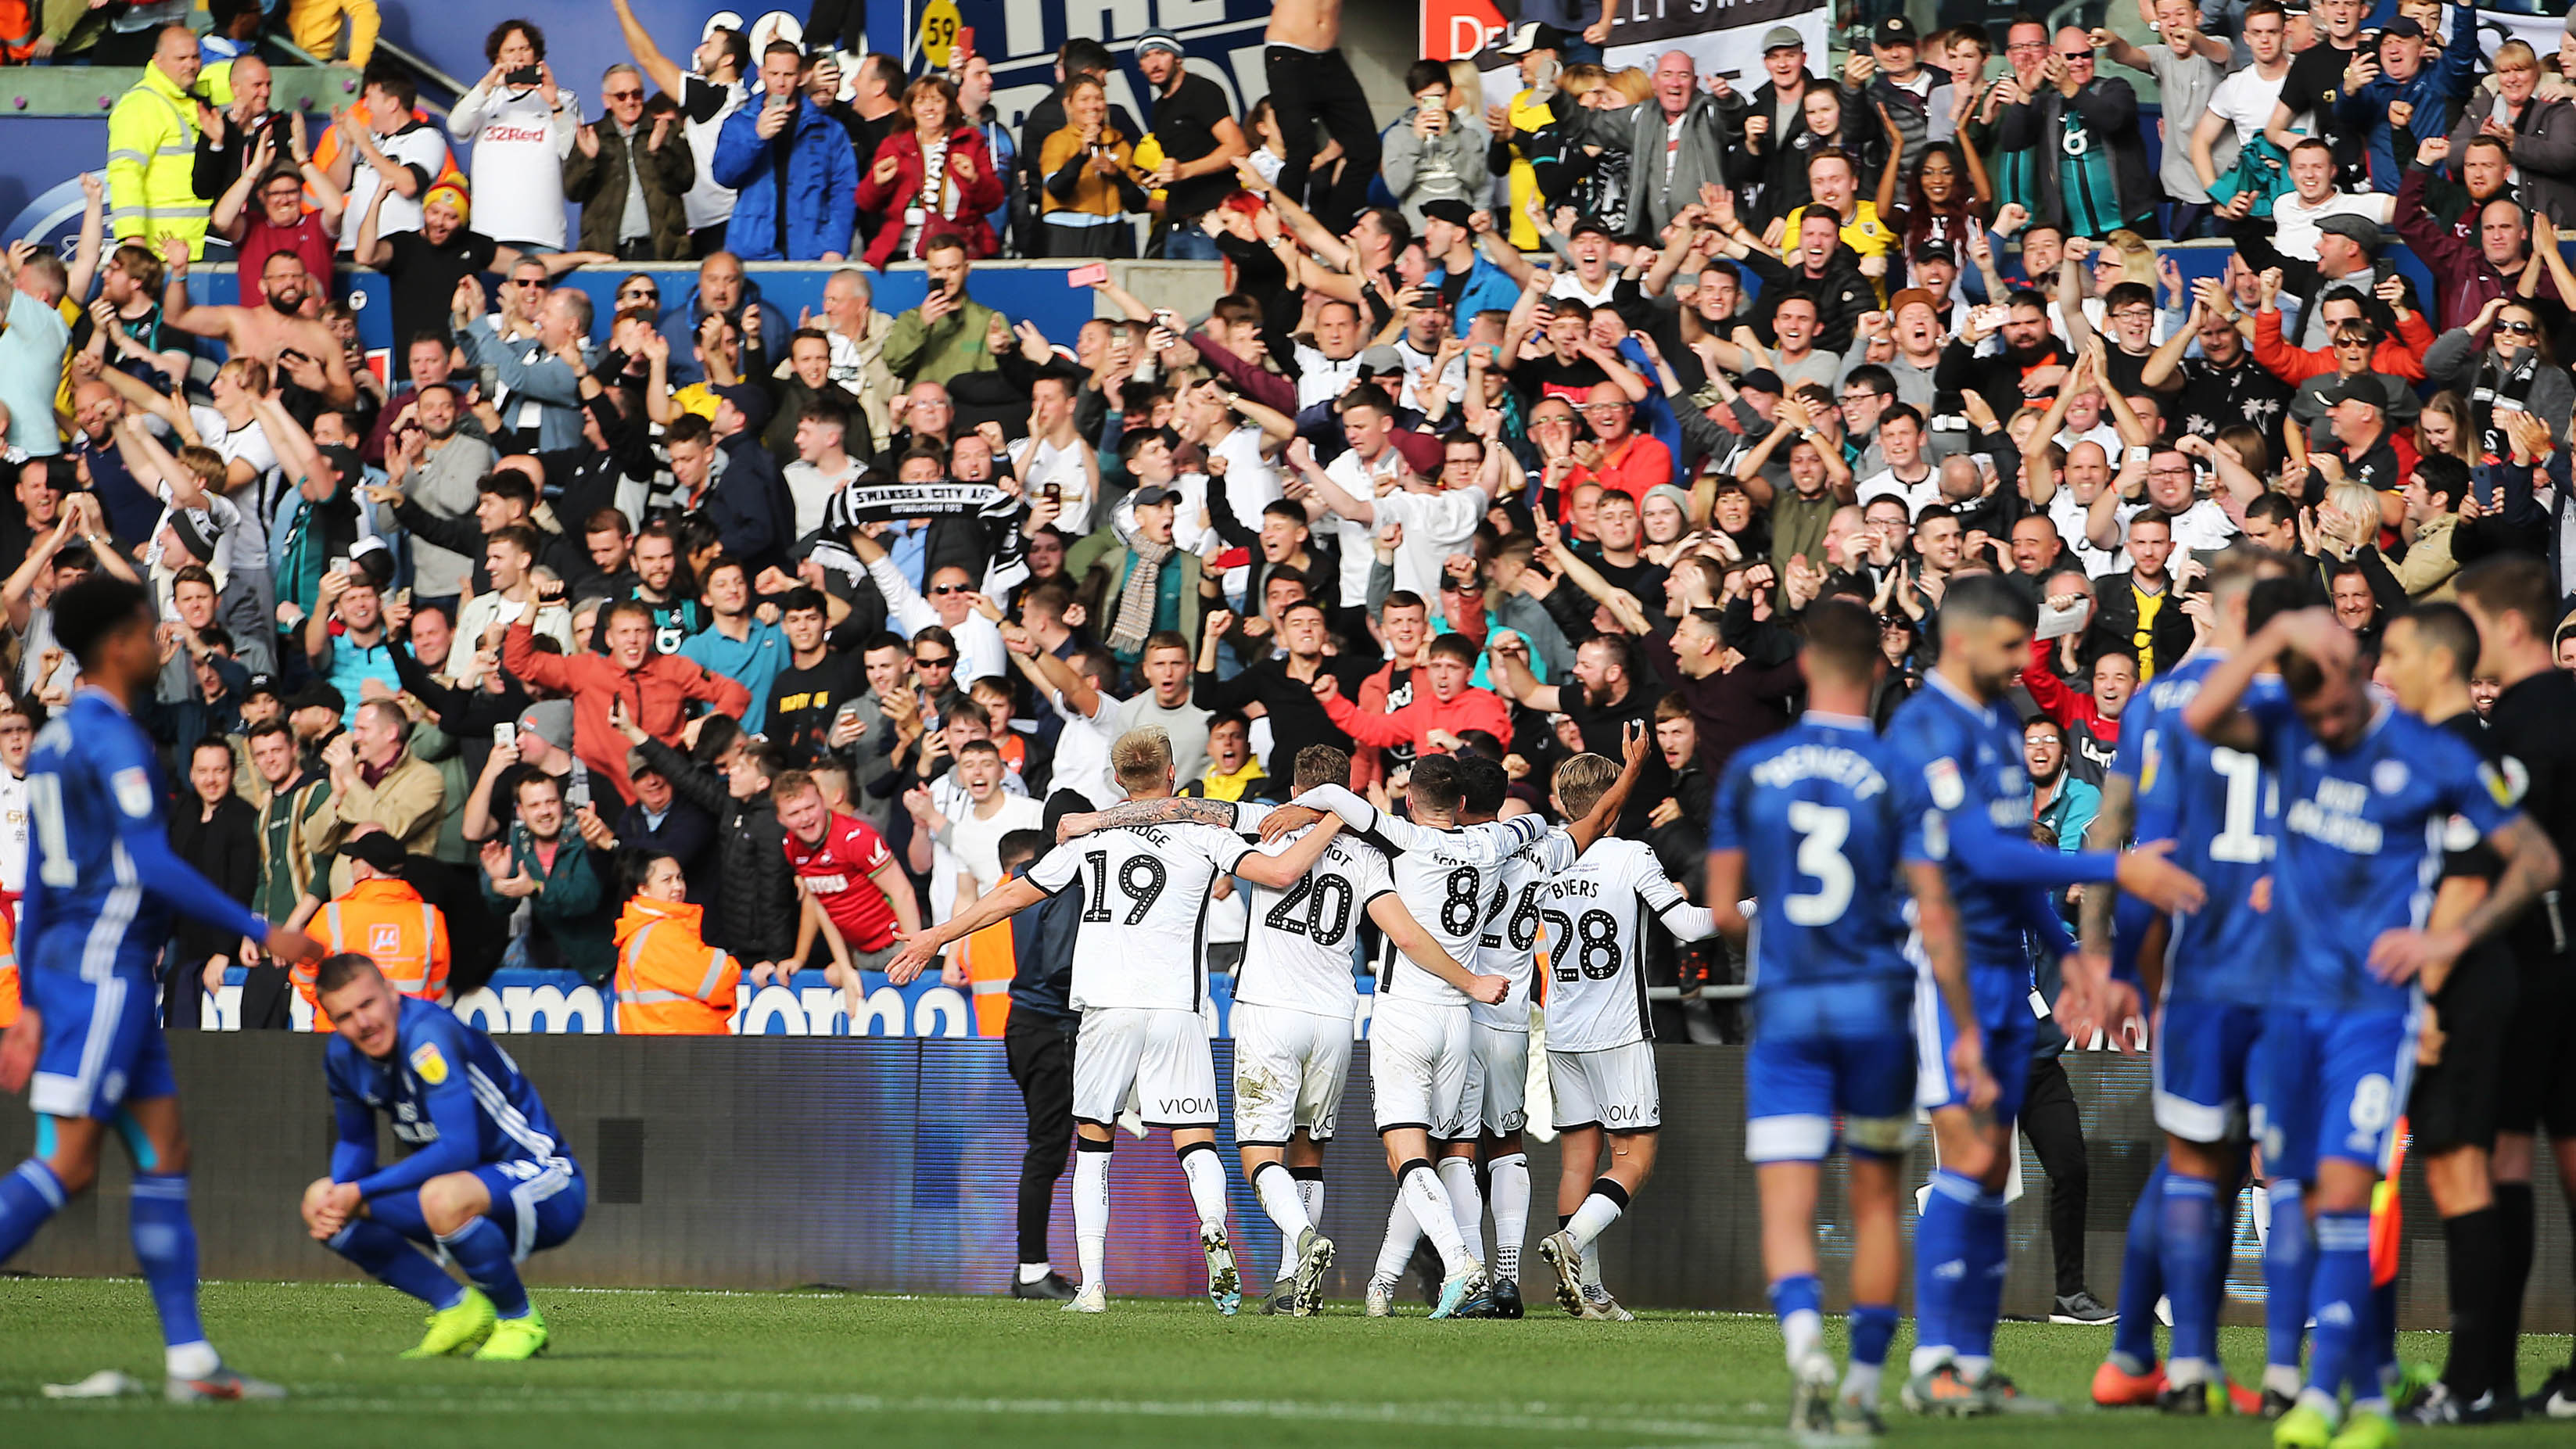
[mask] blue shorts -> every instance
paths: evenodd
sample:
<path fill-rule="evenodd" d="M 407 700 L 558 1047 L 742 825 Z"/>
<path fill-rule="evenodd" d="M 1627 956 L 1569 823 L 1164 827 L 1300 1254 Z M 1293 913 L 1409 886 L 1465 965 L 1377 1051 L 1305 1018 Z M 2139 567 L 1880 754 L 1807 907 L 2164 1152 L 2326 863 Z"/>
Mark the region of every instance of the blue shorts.
<path fill-rule="evenodd" d="M 2421 1004 L 2407 1011 L 2358 1013 L 2327 1010 L 2275 1009 L 2266 1014 L 2251 1124 L 2263 1151 L 2265 1175 L 2312 1182 L 2320 1158 L 2348 1160 L 2384 1173 L 2395 1141 L 2394 1126 L 2408 1099 L 2414 1068 Z"/>
<path fill-rule="evenodd" d="M 2030 1005 L 2031 983 L 2028 968 L 1983 968 L 1972 963 L 1969 969 L 1971 992 L 1982 1032 L 1985 1062 L 1999 1089 L 1991 1111 L 1997 1121 L 2008 1123 L 2016 1119 L 2026 1093 L 2037 1019 Z M 1914 1016 L 1917 1074 L 1916 1105 L 1926 1111 L 1969 1105 L 1965 1084 L 1957 1080 L 1949 1065 L 1949 1053 L 1956 1040 L 1955 1025 L 1928 970 L 1918 980 Z"/>
<path fill-rule="evenodd" d="M 2151 1062 L 2155 1122 L 2165 1132 L 2192 1143 L 2215 1144 L 2245 1139 L 2248 1105 L 2255 1088 L 2266 1009 L 2207 1001 L 2168 1001 L 2163 1007 L 2161 1032 L 2153 1044 Z"/>
<path fill-rule="evenodd" d="M 2159 915 L 2151 904 L 2122 892 L 2115 906 L 2112 935 L 2112 978 L 2134 985 L 2142 981 L 2142 973 L 2139 958 L 2149 928 L 2159 920 Z"/>
<path fill-rule="evenodd" d="M 25 1004 L 42 1014 L 43 1038 L 29 1094 L 33 1110 L 44 1117 L 112 1119 L 125 1103 L 175 1096 L 176 1087 L 159 1018 L 159 1006 L 154 983 L 149 978 L 119 973 L 93 982 L 60 970 L 36 969 L 20 973 Z"/>
<path fill-rule="evenodd" d="M 1904 1155 L 1914 1136 L 1913 1072 L 1914 1044 L 1906 1034 L 1896 1033 L 1857 1037 L 1757 1037 L 1746 1057 L 1748 1121 L 1746 1156 L 1751 1162 L 1819 1162 L 1833 1151 L 1835 1117 L 1843 1118 L 1843 1137 L 1849 1150 L 1891 1157 Z"/>
<path fill-rule="evenodd" d="M 485 1214 L 511 1241 L 514 1259 L 523 1261 L 532 1253 L 561 1245 L 578 1230 L 586 1214 L 586 1182 L 572 1159 L 560 1157 L 543 1162 L 524 1160 L 482 1165 L 469 1170 L 485 1185 L 490 1202 Z M 367 1202 L 368 1216 L 415 1242 L 435 1248 L 437 1238 L 425 1222 L 416 1190 L 381 1195 Z"/>

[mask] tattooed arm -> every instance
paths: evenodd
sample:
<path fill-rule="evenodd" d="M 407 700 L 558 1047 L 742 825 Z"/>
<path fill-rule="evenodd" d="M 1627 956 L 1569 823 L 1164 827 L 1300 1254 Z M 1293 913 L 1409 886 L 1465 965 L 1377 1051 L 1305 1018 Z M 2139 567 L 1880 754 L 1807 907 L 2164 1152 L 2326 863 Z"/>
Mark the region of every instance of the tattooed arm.
<path fill-rule="evenodd" d="M 1201 823 L 1231 832 L 1252 828 L 1269 809 L 1253 801 L 1241 803 L 1194 797 L 1173 797 L 1151 800 L 1132 800 L 1098 812 L 1067 814 L 1059 824 L 1058 844 L 1102 829 L 1181 823 Z"/>

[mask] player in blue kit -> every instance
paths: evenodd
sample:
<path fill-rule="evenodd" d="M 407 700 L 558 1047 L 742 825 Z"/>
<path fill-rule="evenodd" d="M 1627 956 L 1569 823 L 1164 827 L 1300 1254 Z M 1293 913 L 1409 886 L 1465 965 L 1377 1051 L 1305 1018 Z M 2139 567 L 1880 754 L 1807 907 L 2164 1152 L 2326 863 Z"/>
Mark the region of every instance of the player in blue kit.
<path fill-rule="evenodd" d="M 2306 1182 L 2315 1258 L 2308 1308 L 2316 1323 L 2307 1385 L 2273 1430 L 2278 1449 L 2378 1449 L 2395 1441 L 2376 1330 L 2368 1214 L 2415 1064 L 2423 971 L 2445 971 L 2472 944 L 2492 937 L 2557 883 L 2561 863 L 2546 834 L 2511 806 L 2511 787 L 2463 741 L 2372 696 L 2356 662 L 2357 644 L 2326 609 L 2305 609 L 2271 619 L 2239 653 L 2212 669 L 2183 714 L 2189 727 L 2215 744 L 2261 756 L 2279 778 L 2282 805 L 2273 904 L 2285 913 L 2283 944 L 2291 948 L 2264 1025 L 2265 1072 L 2255 1091 L 2262 1148 L 2270 1173 Z M 2471 834 L 2491 848 L 2502 867 L 2486 897 L 2445 928 L 2426 929 L 2448 837 L 2463 846 Z M 2258 672 L 2277 665 L 2286 694 L 2259 698 L 2249 690 Z M 2338 1433 L 2339 1395 L 2349 1388 L 2353 1404 Z"/>
<path fill-rule="evenodd" d="M 2278 810 L 2278 783 L 2255 756 L 2213 745 L 2184 726 L 2180 715 L 2214 667 L 2241 647 L 2264 564 L 2241 550 L 2220 558 L 2209 572 L 2209 628 L 2200 648 L 2152 681 L 2131 705 L 2093 836 L 2096 844 L 2134 838 L 2174 841 L 2173 862 L 2204 882 L 2204 905 L 2163 923 L 2161 950 L 2142 965 L 2160 975 L 2161 1019 L 2153 1042 L 2154 1114 L 2169 1146 L 2132 1215 L 2128 1265 L 2112 1351 L 2095 1378 L 2094 1399 L 2106 1405 L 2155 1402 L 2172 1414 L 2205 1414 L 2229 1401 L 2214 1397 L 2218 1313 L 2232 1236 L 2235 1190 L 2246 1168 L 2249 1085 L 2275 968 L 2277 915 L 2265 910 Z M 2124 981 L 2090 975 L 2112 962 L 2114 892 L 2088 894 L 2082 914 L 2085 978 L 2070 978 L 2058 1012 L 2072 1032 L 2113 1031 L 2139 1011 L 2136 990 Z M 2277 1339 L 2266 1376 L 2278 1413 L 2296 1393 L 2303 1314 L 2290 1313 L 2286 1347 Z M 2304 1224 L 2266 1244 L 2282 1257 L 2270 1276 L 2286 1302 L 2305 1303 L 2295 1269 L 2304 1256 Z M 2154 1373 L 2155 1301 L 2168 1295 L 2173 1315 L 2172 1354 L 2160 1385 Z M 2274 606 L 2300 595 L 2287 580 L 2268 586 Z M 2278 694 L 2278 681 L 2266 675 L 2250 686 L 2258 697 Z M 2284 1182 L 2281 1199 L 2297 1218 L 2296 1185 Z"/>
<path fill-rule="evenodd" d="M 1801 723 L 1735 755 L 1712 805 L 1707 895 L 1720 929 L 1750 949 L 1754 1042 L 1747 1059 L 1747 1158 L 1756 1165 L 1763 1216 L 1763 1258 L 1793 1377 L 1791 1429 L 1855 1434 L 1879 1432 L 1879 1378 L 1897 1320 L 1895 1301 L 1901 1267 L 1898 1177 L 1914 1134 L 1916 969 L 1905 953 L 1909 898 L 1944 1008 L 1963 1026 L 1953 1034 L 1949 1063 L 1975 1109 L 1990 1103 L 1996 1089 L 1984 1063 L 1954 912 L 1926 826 L 1924 788 L 1872 731 L 1866 709 L 1883 662 L 1875 617 L 1852 600 L 1825 600 L 1808 610 L 1801 665 L 1809 690 Z M 1832 1151 L 1838 1116 L 1848 1154 L 1852 1253 L 1851 1364 L 1838 1389 L 1823 1345 L 1814 1220 L 1821 1161 Z M 1749 927 L 1736 903 L 1748 893 L 1763 903 L 1758 927 Z"/>
<path fill-rule="evenodd" d="M 2016 720 L 1998 702 L 2030 659 L 2036 605 L 2000 578 L 1980 575 L 1957 581 L 1947 589 L 1939 617 L 1940 660 L 1892 720 L 1887 737 L 1900 765 L 1926 792 L 1928 843 L 1946 850 L 1944 872 L 1960 916 L 1974 1010 L 1987 1061 L 2006 1063 L 1991 1111 L 1979 1109 L 1947 1058 L 1959 1025 L 1940 1007 L 1927 974 L 1917 983 L 1918 1105 L 1930 1110 L 1940 1164 L 1916 1231 L 1917 1337 L 1902 1398 L 1915 1411 L 1961 1415 L 2039 1409 L 1992 1367 L 1992 1342 L 2006 1270 L 2005 1201 L 2014 1121 L 2027 1081 L 2035 1024 L 2027 1003 L 2034 985 L 2025 933 L 2063 959 L 2075 946 L 2050 897 L 2071 883 L 2113 881 L 2165 911 L 2196 907 L 2201 889 L 2153 845 L 2117 852 L 2062 853 L 2027 839 L 2034 804 Z"/>
<path fill-rule="evenodd" d="M 189 1151 L 162 1029 L 154 973 L 174 913 L 267 945 L 283 961 L 307 960 L 317 949 L 300 932 L 279 928 L 228 897 L 170 851 L 163 811 L 165 791 L 152 743 L 129 715 L 133 701 L 147 696 L 161 664 L 149 596 L 137 585 L 97 574 L 62 592 L 52 604 L 55 635 L 80 666 L 83 689 L 42 732 L 28 759 L 26 798 L 33 838 L 18 943 L 25 1011 L 0 1047 L 0 1091 L 28 1086 L 38 1120 L 37 1153 L 0 1181 L 0 1263 L 11 1259 L 68 1199 L 94 1182 L 104 1142 L 112 1130 L 134 1160 L 131 1212 L 133 1247 L 164 1327 L 168 1397 L 175 1402 L 283 1397 L 282 1390 L 229 1371 L 205 1339 L 197 1307 L 197 1245 L 189 1208 Z"/>
<path fill-rule="evenodd" d="M 467 1354 L 483 1360 L 523 1360 L 543 1351 L 549 1337 L 518 1276 L 516 1262 L 570 1239 L 585 1217 L 586 1185 L 534 1087 L 489 1036 L 434 1003 L 398 995 L 368 956 L 342 953 L 317 968 L 317 1002 L 335 1025 L 325 1067 L 337 1128 L 330 1174 L 308 1187 L 301 1211 L 313 1236 L 368 1273 L 431 1306 L 428 1334 L 406 1359 Z M 390 1167 L 377 1165 L 377 1117 L 381 1112 L 411 1153 Z M 462 1287 L 416 1245 L 444 1250 L 472 1282 Z"/>

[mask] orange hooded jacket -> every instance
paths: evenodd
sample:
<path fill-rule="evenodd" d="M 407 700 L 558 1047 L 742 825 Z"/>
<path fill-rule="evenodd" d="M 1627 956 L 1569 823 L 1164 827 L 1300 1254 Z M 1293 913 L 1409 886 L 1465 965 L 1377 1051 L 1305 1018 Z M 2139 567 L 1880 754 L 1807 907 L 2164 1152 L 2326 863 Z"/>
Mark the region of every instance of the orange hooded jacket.
<path fill-rule="evenodd" d="M 613 933 L 619 952 L 614 979 L 617 1033 L 649 1035 L 721 1035 L 729 1033 L 742 966 L 726 952 L 709 946 L 702 939 L 703 906 L 638 896 L 628 901 Z"/>

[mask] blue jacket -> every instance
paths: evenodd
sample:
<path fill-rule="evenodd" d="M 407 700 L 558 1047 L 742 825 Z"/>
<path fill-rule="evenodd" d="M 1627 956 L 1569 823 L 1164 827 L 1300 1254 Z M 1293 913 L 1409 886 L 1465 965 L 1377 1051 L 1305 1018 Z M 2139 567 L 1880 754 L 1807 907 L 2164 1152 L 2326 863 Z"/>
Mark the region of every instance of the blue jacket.
<path fill-rule="evenodd" d="M 747 104 L 727 120 L 719 134 L 710 169 L 717 183 L 736 192 L 735 209 L 727 230 L 726 247 L 744 261 L 817 261 L 827 252 L 847 254 L 855 228 L 858 164 L 847 132 L 801 95 L 794 125 L 766 142 L 756 132 L 762 106 Z M 776 152 L 787 146 L 785 209 L 787 246 L 783 254 L 778 244 L 779 193 Z"/>
<path fill-rule="evenodd" d="M 2459 115 L 2459 108 L 2477 86 L 2482 53 L 2475 25 L 2475 6 L 2462 6 L 2438 64 L 2419 68 L 2415 76 L 2402 83 L 2384 75 L 2336 103 L 2337 119 L 2346 130 L 2365 133 L 2369 172 L 2373 189 L 2394 193 L 2402 182 L 2421 140 L 2447 137 Z M 2389 108 L 2397 102 L 2412 103 L 2413 111 L 2402 134 L 2388 122 Z"/>

